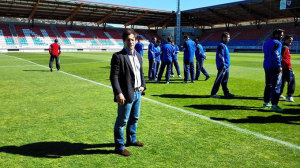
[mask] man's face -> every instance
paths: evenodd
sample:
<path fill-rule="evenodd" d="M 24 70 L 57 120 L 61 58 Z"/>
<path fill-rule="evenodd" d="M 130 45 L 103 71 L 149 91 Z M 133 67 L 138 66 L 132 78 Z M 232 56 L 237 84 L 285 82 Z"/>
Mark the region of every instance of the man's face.
<path fill-rule="evenodd" d="M 281 41 L 283 39 L 284 35 L 284 33 L 282 31 L 279 35 L 278 32 L 275 37 L 277 40 Z"/>
<path fill-rule="evenodd" d="M 279 36 L 279 40 L 282 40 L 284 36 L 284 33 L 282 31 L 281 34 Z"/>
<path fill-rule="evenodd" d="M 154 44 L 155 43 L 157 42 L 157 38 L 155 37 L 153 40 Z"/>
<path fill-rule="evenodd" d="M 289 47 L 291 45 L 293 41 L 293 37 L 288 38 L 290 39 L 285 39 L 285 45 L 286 43 Z"/>
<path fill-rule="evenodd" d="M 225 35 L 227 36 L 223 36 L 223 41 L 224 43 L 228 43 L 230 40 L 230 35 Z"/>
<path fill-rule="evenodd" d="M 135 44 L 136 44 L 136 40 L 134 34 L 130 34 L 126 40 L 124 42 L 125 47 L 126 47 L 130 50 L 134 50 Z"/>

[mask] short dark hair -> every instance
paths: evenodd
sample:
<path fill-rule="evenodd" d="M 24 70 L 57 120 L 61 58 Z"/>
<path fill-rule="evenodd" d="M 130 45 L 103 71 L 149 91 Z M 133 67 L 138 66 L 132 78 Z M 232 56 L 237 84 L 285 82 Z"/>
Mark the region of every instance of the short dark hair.
<path fill-rule="evenodd" d="M 172 42 L 173 41 L 173 37 L 171 36 L 170 35 L 167 39 L 168 42 Z"/>
<path fill-rule="evenodd" d="M 157 39 L 157 37 L 153 36 L 152 39 L 154 42 L 154 39 Z"/>
<path fill-rule="evenodd" d="M 161 44 L 161 40 L 157 40 L 157 44 L 161 45 L 159 44 Z"/>
<path fill-rule="evenodd" d="M 184 35 L 184 39 L 188 39 L 190 37 L 188 35 Z"/>
<path fill-rule="evenodd" d="M 195 43 L 198 44 L 199 42 L 200 41 L 196 38 L 195 40 L 194 38 Z"/>
<path fill-rule="evenodd" d="M 229 32 L 223 32 L 221 36 L 221 39 L 223 39 L 223 37 L 226 37 L 230 35 Z"/>
<path fill-rule="evenodd" d="M 289 38 L 293 38 L 293 36 L 291 35 L 285 35 L 284 38 L 284 40 L 288 40 Z"/>
<path fill-rule="evenodd" d="M 59 41 L 56 39 L 53 41 L 56 43 Z"/>
<path fill-rule="evenodd" d="M 285 31 L 282 29 L 277 29 L 273 31 L 273 37 L 274 37 L 278 34 L 280 34 Z"/>
<path fill-rule="evenodd" d="M 123 41 L 126 41 L 129 35 L 132 34 L 133 34 L 136 40 L 137 36 L 136 32 L 132 29 L 125 29 L 122 35 L 122 36 Z"/>

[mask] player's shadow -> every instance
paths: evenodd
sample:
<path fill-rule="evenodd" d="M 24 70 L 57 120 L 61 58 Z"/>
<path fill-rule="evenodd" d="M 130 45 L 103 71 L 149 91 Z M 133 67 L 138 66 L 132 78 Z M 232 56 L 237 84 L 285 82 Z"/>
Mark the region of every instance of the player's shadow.
<path fill-rule="evenodd" d="M 114 153 L 114 150 L 106 150 L 100 149 L 98 148 L 110 147 L 114 147 L 114 143 L 96 144 L 72 143 L 68 142 L 67 142 L 36 142 L 38 143 L 33 143 L 20 146 L 4 146 L 0 147 L 0 152 L 4 152 L 8 153 L 34 157 L 45 158 L 60 158 L 63 156 L 80 155 L 101 154 L 109 154 Z"/>
<path fill-rule="evenodd" d="M 184 106 L 186 107 L 193 108 L 201 110 L 252 110 L 262 112 L 273 112 L 267 109 L 263 109 L 262 107 L 254 107 L 244 106 L 228 105 L 224 105 L 206 104 L 202 104 L 200 105 L 194 105 Z M 300 109 L 294 108 L 284 109 L 284 111 L 282 112 L 277 112 L 275 113 L 287 114 L 296 115 L 300 115 Z"/>
<path fill-rule="evenodd" d="M 179 94 L 163 94 L 159 95 L 153 95 L 151 96 L 156 96 L 164 98 L 208 98 L 212 97 L 209 95 L 195 95 Z M 232 99 L 249 100 L 263 100 L 263 98 L 261 97 L 252 97 L 240 96 L 236 96 L 232 98 L 227 98 L 224 96 L 219 97 L 222 99 Z"/>
<path fill-rule="evenodd" d="M 163 94 L 159 95 L 151 95 L 154 96 L 165 98 L 210 98 L 210 96 L 208 95 L 195 95 L 179 94 Z"/>
<path fill-rule="evenodd" d="M 193 108 L 201 110 L 261 110 L 261 108 L 257 107 L 242 106 L 228 105 L 224 105 L 208 104 L 202 104 L 200 105 L 195 105 L 183 106 L 186 107 Z"/>
<path fill-rule="evenodd" d="M 221 118 L 211 117 L 211 119 L 221 121 L 227 121 L 233 123 L 258 123 L 262 124 L 269 123 L 283 123 L 287 124 L 300 125 L 300 123 L 294 123 L 300 121 L 300 116 L 288 116 L 276 115 L 272 115 L 270 116 L 265 117 L 261 116 L 248 116 L 247 118 L 239 119 L 233 119 Z"/>
<path fill-rule="evenodd" d="M 24 70 L 22 71 L 29 72 L 50 72 L 50 70 Z"/>

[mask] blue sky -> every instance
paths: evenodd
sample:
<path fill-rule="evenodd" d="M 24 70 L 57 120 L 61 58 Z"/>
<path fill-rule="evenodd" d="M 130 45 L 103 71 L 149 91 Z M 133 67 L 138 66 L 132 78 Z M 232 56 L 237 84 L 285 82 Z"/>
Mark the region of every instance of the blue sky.
<path fill-rule="evenodd" d="M 158 9 L 167 10 L 171 10 L 176 11 L 177 9 L 177 0 L 86 0 L 88 1 L 101 2 L 106 3 L 123 5 L 139 7 L 148 8 Z M 198 8 L 227 3 L 240 1 L 242 0 L 181 0 L 181 10 L 185 10 Z"/>

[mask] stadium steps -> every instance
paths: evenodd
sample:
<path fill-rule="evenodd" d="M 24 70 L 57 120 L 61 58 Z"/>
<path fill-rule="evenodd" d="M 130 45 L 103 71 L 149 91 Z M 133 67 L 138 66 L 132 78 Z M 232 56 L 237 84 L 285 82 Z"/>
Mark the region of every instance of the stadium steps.
<path fill-rule="evenodd" d="M 10 22 L 9 27 L 11 33 L 16 46 L 19 47 L 17 46 L 21 46 L 20 45 L 16 31 L 13 23 L 11 23 Z"/>
<path fill-rule="evenodd" d="M 61 45 L 65 45 L 60 35 L 56 29 L 57 28 L 53 25 L 50 26 L 50 27 L 53 32 L 55 35 L 58 41 Z"/>
<path fill-rule="evenodd" d="M 232 37 L 231 35 L 231 40 L 234 40 L 237 36 L 241 34 L 241 32 L 239 32 L 235 33 Z"/>
<path fill-rule="evenodd" d="M 100 47 L 101 45 L 101 44 L 97 39 L 97 37 L 89 27 L 86 28 L 86 29 L 91 36 L 92 37 L 93 37 L 96 42 Z"/>
<path fill-rule="evenodd" d="M 117 32 L 121 37 L 122 35 L 123 31 L 122 33 L 121 29 L 115 29 L 116 33 Z"/>
<path fill-rule="evenodd" d="M 265 41 L 270 37 L 273 32 L 273 29 L 271 29 L 267 34 L 267 35 L 262 38 L 257 44 L 257 46 L 262 46 L 264 42 Z"/>
<path fill-rule="evenodd" d="M 213 37 L 214 33 L 212 33 L 207 36 L 201 41 L 200 42 L 202 43 L 206 41 L 208 40 L 206 39 L 209 39 L 212 35 Z"/>
<path fill-rule="evenodd" d="M 112 37 L 108 32 L 104 32 L 104 33 L 114 45 L 119 45 L 116 41 L 116 40 L 112 38 Z"/>

